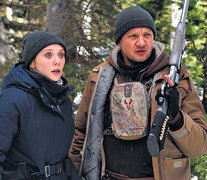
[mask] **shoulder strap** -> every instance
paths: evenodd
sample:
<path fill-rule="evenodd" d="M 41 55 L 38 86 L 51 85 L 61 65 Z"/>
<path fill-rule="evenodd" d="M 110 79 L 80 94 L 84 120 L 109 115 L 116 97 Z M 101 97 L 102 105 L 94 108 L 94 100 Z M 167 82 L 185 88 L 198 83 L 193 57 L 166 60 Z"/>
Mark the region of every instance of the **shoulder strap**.
<path fill-rule="evenodd" d="M 161 71 L 158 72 L 154 75 L 151 88 L 150 97 L 150 108 L 152 105 L 153 96 L 154 94 L 155 82 L 160 74 L 161 74 Z"/>

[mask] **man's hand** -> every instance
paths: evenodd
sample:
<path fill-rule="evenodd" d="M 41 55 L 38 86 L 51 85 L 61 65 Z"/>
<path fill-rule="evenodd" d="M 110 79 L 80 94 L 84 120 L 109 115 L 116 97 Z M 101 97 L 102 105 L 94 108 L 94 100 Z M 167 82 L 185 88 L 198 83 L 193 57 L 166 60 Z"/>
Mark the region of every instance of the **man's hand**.
<path fill-rule="evenodd" d="M 156 97 L 155 98 L 157 102 L 159 98 L 159 97 L 163 97 L 167 99 L 168 104 L 167 115 L 169 115 L 169 120 L 173 120 L 175 118 L 179 111 L 179 94 L 174 84 L 169 77 L 170 76 L 165 75 L 164 77 L 165 79 L 169 85 L 169 87 L 166 86 L 164 89 L 164 95 L 161 94 L 161 90 L 160 88 L 158 89 Z"/>

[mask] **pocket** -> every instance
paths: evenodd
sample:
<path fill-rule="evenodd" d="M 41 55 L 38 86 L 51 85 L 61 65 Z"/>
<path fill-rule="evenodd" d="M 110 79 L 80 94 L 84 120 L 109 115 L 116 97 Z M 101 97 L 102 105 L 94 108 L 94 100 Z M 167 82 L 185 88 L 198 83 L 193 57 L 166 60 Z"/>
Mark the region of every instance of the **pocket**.
<path fill-rule="evenodd" d="M 189 180 L 191 179 L 191 175 L 190 164 L 189 158 L 185 157 L 185 158 L 174 159 L 170 159 L 166 158 L 165 157 L 163 166 L 164 174 L 164 179 L 169 180 L 181 179 L 184 180 Z"/>
<path fill-rule="evenodd" d="M 116 137 L 125 140 L 134 140 L 139 139 L 145 136 L 146 136 L 148 128 L 148 107 L 149 109 L 148 95 L 146 89 L 144 85 L 138 82 L 133 82 L 121 84 L 117 84 L 115 80 L 115 86 L 113 86 L 113 88 L 111 92 L 110 101 L 111 99 L 110 107 L 112 115 L 112 129 Z"/>

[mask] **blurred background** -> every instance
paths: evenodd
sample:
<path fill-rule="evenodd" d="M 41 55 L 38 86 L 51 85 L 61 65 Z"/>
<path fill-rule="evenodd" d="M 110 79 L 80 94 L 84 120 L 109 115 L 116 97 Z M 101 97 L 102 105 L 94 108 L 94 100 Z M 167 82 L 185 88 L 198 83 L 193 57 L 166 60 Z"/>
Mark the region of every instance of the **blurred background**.
<path fill-rule="evenodd" d="M 70 85 L 75 87 L 70 97 L 73 103 L 73 111 L 75 116 L 86 81 L 89 74 L 93 67 L 106 60 L 112 48 L 115 47 L 114 38 L 114 21 L 117 14 L 121 10 L 129 6 L 138 5 L 149 11 L 155 21 L 157 29 L 157 36 L 156 40 L 162 42 L 166 47 L 169 54 L 171 49 L 175 31 L 180 19 L 184 0 L 94 0 L 0 0 L 0 86 L 4 78 L 15 63 L 22 61 L 22 38 L 26 33 L 38 30 L 45 30 L 54 33 L 63 39 L 67 47 L 69 61 L 66 65 L 64 71 L 64 75 L 67 79 Z M 207 112 L 207 0 L 190 0 L 186 25 L 186 47 L 184 52 L 182 65 L 186 67 L 189 71 L 202 101 L 206 114 Z M 207 153 L 199 159 L 191 159 L 192 175 L 192 179 L 204 180 L 207 179 Z"/>

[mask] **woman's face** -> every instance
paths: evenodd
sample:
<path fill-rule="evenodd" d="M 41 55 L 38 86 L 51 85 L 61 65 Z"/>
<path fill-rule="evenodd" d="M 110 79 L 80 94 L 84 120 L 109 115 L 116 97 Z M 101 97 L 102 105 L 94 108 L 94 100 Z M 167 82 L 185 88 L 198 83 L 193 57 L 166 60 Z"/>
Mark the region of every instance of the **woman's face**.
<path fill-rule="evenodd" d="M 48 78 L 54 81 L 58 81 L 62 75 L 64 66 L 65 64 L 65 52 L 62 46 L 58 44 L 54 44 L 47 46 L 38 53 L 36 57 L 32 62 L 30 66 L 30 68 L 32 68 L 36 70 L 38 72 L 42 74 Z"/>

